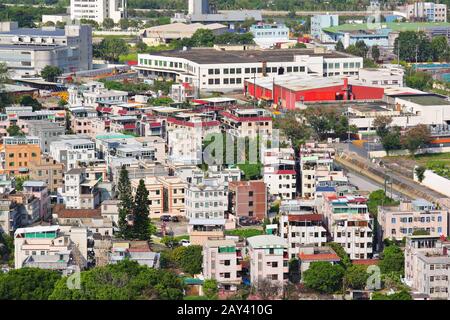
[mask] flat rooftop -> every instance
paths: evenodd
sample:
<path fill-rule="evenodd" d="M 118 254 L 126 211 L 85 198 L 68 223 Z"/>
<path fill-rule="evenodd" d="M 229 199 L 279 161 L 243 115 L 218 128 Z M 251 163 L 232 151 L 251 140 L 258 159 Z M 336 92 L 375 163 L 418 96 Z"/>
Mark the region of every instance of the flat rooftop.
<path fill-rule="evenodd" d="M 394 22 L 389 23 L 381 23 L 382 28 L 389 29 L 396 31 L 422 31 L 425 29 L 429 29 L 439 27 L 445 27 L 450 28 L 450 23 L 444 22 L 420 22 L 412 23 L 408 22 L 404 23 Z M 362 24 L 358 24 L 344 24 L 337 26 L 325 28 L 324 27 L 323 31 L 328 32 L 344 32 L 359 31 L 368 30 L 368 24 L 364 23 Z"/>
<path fill-rule="evenodd" d="M 314 52 L 314 49 L 293 49 L 249 50 L 235 50 L 223 51 L 211 48 L 193 48 L 185 51 L 181 50 L 165 51 L 164 52 L 152 53 L 151 55 L 156 56 L 176 58 L 182 58 L 201 64 L 216 64 L 223 63 L 227 64 L 244 63 L 252 63 L 265 61 L 268 62 L 294 62 L 294 57 L 299 55 L 320 56 L 327 58 L 353 58 L 354 56 L 344 53 L 335 51 L 330 52 L 318 53 Z"/>
<path fill-rule="evenodd" d="M 427 106 L 446 105 L 450 105 L 450 101 L 449 101 L 442 97 L 435 95 L 418 95 L 416 96 L 406 96 L 400 97 L 401 99 L 415 103 L 421 105 Z"/>

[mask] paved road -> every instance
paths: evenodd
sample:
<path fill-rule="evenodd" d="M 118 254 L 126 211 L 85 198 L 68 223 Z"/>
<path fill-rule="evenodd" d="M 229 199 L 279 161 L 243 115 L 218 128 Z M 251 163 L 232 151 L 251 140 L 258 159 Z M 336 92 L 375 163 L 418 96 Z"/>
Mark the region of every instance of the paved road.
<path fill-rule="evenodd" d="M 348 172 L 347 175 L 350 183 L 358 188 L 359 190 L 364 191 L 372 192 L 380 189 L 384 189 L 384 186 L 380 185 L 373 181 L 354 172 Z M 397 200 L 402 198 L 406 197 L 402 195 L 395 191 L 394 190 L 392 197 Z M 391 196 L 390 193 L 390 188 L 387 188 L 388 195 Z"/>

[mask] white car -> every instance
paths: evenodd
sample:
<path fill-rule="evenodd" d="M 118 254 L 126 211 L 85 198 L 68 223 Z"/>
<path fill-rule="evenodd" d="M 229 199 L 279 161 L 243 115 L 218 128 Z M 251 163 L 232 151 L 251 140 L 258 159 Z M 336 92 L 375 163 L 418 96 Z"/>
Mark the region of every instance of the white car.
<path fill-rule="evenodd" d="M 191 245 L 190 241 L 186 239 L 182 239 L 179 243 L 183 246 L 189 246 Z"/>

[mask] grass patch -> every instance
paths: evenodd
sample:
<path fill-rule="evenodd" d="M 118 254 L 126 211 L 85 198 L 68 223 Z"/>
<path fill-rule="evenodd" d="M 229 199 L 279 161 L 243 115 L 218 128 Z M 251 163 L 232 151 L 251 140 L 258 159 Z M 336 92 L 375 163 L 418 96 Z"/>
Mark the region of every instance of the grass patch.
<path fill-rule="evenodd" d="M 238 229 L 225 231 L 225 235 L 236 236 L 242 237 L 243 238 L 247 238 L 264 234 L 264 231 L 259 229 L 254 229 L 248 228 L 250 229 Z"/>

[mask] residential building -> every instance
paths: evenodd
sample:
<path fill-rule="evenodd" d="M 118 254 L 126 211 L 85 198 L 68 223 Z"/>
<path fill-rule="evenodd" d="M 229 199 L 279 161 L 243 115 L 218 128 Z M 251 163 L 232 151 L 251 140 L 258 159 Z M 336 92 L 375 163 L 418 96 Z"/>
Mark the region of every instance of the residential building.
<path fill-rule="evenodd" d="M 205 279 L 215 279 L 218 283 L 220 288 L 222 288 L 227 291 L 236 291 L 238 286 L 242 283 L 242 255 L 241 248 L 239 248 L 234 240 L 222 239 L 216 240 L 207 240 L 203 246 L 203 271 L 202 273 Z"/>
<path fill-rule="evenodd" d="M 333 41 L 322 29 L 340 25 L 339 24 L 339 15 L 333 15 L 328 14 L 324 15 L 316 15 L 311 18 L 311 36 L 321 42 L 328 43 Z"/>
<path fill-rule="evenodd" d="M 40 139 L 32 136 L 15 136 L 13 137 L 3 137 L 3 144 L 1 152 L 1 165 L 2 172 L 14 175 L 23 175 L 29 173 L 29 165 L 31 161 L 35 161 L 41 156 Z"/>
<path fill-rule="evenodd" d="M 43 155 L 43 156 L 29 163 L 30 172 L 29 175 L 31 180 L 39 180 L 45 182 L 47 186 L 50 197 L 57 195 L 58 189 L 63 187 L 64 179 L 64 165 L 58 162 L 51 157 L 47 155 Z"/>
<path fill-rule="evenodd" d="M 30 180 L 23 182 L 23 194 L 27 195 L 34 198 L 39 199 L 39 216 L 42 220 L 46 220 L 50 214 L 49 199 L 48 189 L 46 183 L 42 181 Z"/>
<path fill-rule="evenodd" d="M 341 260 L 332 248 L 327 246 L 316 247 L 312 245 L 307 246 L 303 246 L 300 250 L 298 257 L 300 265 L 300 273 L 303 279 L 304 272 L 308 270 L 311 264 L 315 262 L 328 262 L 332 264 L 338 264 Z"/>
<path fill-rule="evenodd" d="M 266 109 L 258 108 L 233 108 L 222 112 L 222 121 L 228 133 L 239 138 L 246 138 L 255 139 L 258 135 L 265 136 L 272 136 L 272 118 Z"/>
<path fill-rule="evenodd" d="M 18 226 L 21 221 L 19 219 L 19 214 L 18 209 L 16 203 L 9 199 L 0 199 L 0 234 L 3 233 L 10 235 Z"/>
<path fill-rule="evenodd" d="M 42 152 L 48 154 L 50 150 L 50 146 L 51 142 L 57 140 L 57 137 L 65 133 L 65 128 L 64 126 L 54 122 L 50 122 L 43 120 L 27 120 L 28 126 L 28 134 L 32 136 L 38 137 L 40 140 L 40 147 Z"/>
<path fill-rule="evenodd" d="M 60 136 L 58 141 L 53 141 L 50 145 L 50 154 L 52 158 L 59 162 L 63 164 L 67 171 L 79 167 L 80 162 L 84 162 L 88 163 L 96 159 L 95 143 L 89 139 L 81 138 L 76 135 L 67 135 L 63 136 Z"/>
<path fill-rule="evenodd" d="M 444 237 L 430 236 L 408 236 L 406 241 L 405 252 L 405 283 L 411 287 L 411 291 L 415 294 L 421 294 L 428 298 L 435 299 L 446 300 L 450 300 L 450 271 L 449 267 L 450 261 L 449 251 L 450 247 L 450 243 Z"/>
<path fill-rule="evenodd" d="M 87 236 L 86 229 L 82 228 L 61 227 L 57 225 L 53 226 L 43 226 L 17 229 L 14 234 L 14 247 L 15 269 L 19 269 L 23 267 L 36 267 L 40 268 L 60 271 L 64 274 L 69 274 L 86 267 L 87 245 Z"/>
<path fill-rule="evenodd" d="M 80 20 L 84 19 L 89 20 L 95 20 L 99 25 L 103 23 L 104 19 L 108 18 L 112 19 L 115 23 L 119 23 L 120 20 L 127 18 L 127 0 L 71 0 L 70 5 L 70 16 L 71 20 Z"/>
<path fill-rule="evenodd" d="M 112 245 L 111 251 L 109 255 L 109 263 L 114 264 L 120 261 L 127 259 L 138 262 L 139 265 L 144 265 L 148 267 L 158 269 L 160 266 L 160 253 L 152 252 L 149 246 L 148 242 L 142 241 L 115 241 Z"/>
<path fill-rule="evenodd" d="M 288 245 L 287 250 L 289 258 L 296 258 L 304 246 L 308 246 L 323 247 L 327 242 L 327 230 L 325 227 L 324 218 L 322 214 L 317 214 L 316 203 L 314 200 L 282 200 L 280 207 L 280 212 L 279 235 L 286 240 Z"/>
<path fill-rule="evenodd" d="M 143 78 L 156 78 L 161 77 L 181 83 L 188 83 L 200 91 L 225 91 L 242 90 L 245 82 L 252 82 L 256 79 L 284 75 L 298 75 L 306 76 L 310 73 L 327 76 L 347 73 L 357 74 L 362 65 L 362 58 L 335 51 L 331 52 L 321 48 L 311 49 L 248 50 L 241 47 L 230 50 L 224 50 L 219 46 L 210 49 L 200 48 L 195 48 L 178 51 L 169 51 L 150 54 L 138 54 L 138 64 L 135 68 Z"/>
<path fill-rule="evenodd" d="M 102 201 L 101 206 L 101 213 L 102 217 L 107 218 L 109 218 L 113 223 L 113 225 L 118 226 L 119 218 L 119 200 L 115 199 L 112 199 L 108 200 Z"/>
<path fill-rule="evenodd" d="M 404 69 L 394 65 L 389 66 L 384 66 L 381 68 L 366 68 L 360 69 L 359 73 L 357 77 L 361 82 L 366 84 L 378 86 L 389 87 L 403 87 L 404 81 L 403 82 L 404 74 Z"/>
<path fill-rule="evenodd" d="M 190 243 L 202 245 L 211 237 L 223 237 L 223 233 L 225 228 L 225 214 L 228 204 L 224 185 L 219 183 L 216 179 L 210 178 L 206 178 L 200 183 L 189 183 L 186 190 L 185 200 L 186 212 L 186 216 L 189 220 L 188 230 L 190 237 Z"/>
<path fill-rule="evenodd" d="M 101 201 L 98 185 L 101 179 L 97 179 L 95 177 L 87 177 L 86 168 L 74 168 L 67 171 L 64 177 L 64 183 L 63 190 L 60 191 L 61 197 L 57 202 L 65 204 L 67 209 L 94 209 L 98 207 Z"/>
<path fill-rule="evenodd" d="M 10 71 L 10 76 L 14 78 L 31 77 L 39 75 L 42 70 L 48 65 L 56 66 L 65 72 L 72 72 L 92 69 L 92 28 L 88 25 L 66 25 L 64 29 L 58 29 L 54 27 L 30 28 L 19 28 L 17 22 L 0 22 L 0 60 L 5 63 Z"/>
<path fill-rule="evenodd" d="M 124 103 L 128 101 L 128 92 L 116 90 L 110 90 L 106 89 L 104 83 L 95 81 L 92 81 L 85 84 L 78 86 L 73 86 L 68 89 L 69 97 L 69 105 L 73 106 L 98 107 L 99 104 L 108 103 Z"/>
<path fill-rule="evenodd" d="M 264 181 L 267 186 L 269 195 L 273 197 L 279 197 L 283 199 L 295 199 L 297 187 L 296 182 L 295 162 L 294 151 L 292 148 L 271 148 L 262 150 L 263 177 Z"/>
<path fill-rule="evenodd" d="M 403 201 L 397 206 L 379 206 L 378 211 L 377 220 L 379 225 L 378 232 L 378 239 L 380 242 L 386 239 L 395 239 L 400 241 L 406 236 L 410 236 L 419 230 L 428 232 L 432 236 L 448 236 L 448 211 L 444 209 L 439 209 L 432 203 L 423 199 L 418 199 L 411 201 Z"/>
<path fill-rule="evenodd" d="M 366 202 L 366 198 L 359 196 L 346 195 L 341 197 L 334 194 L 324 196 L 324 201 L 322 206 L 318 211 L 324 215 L 325 220 L 328 230 L 335 242 L 342 246 L 352 260 L 367 259 L 371 259 L 373 255 L 373 218 L 369 215 Z"/>
<path fill-rule="evenodd" d="M 417 1 L 412 4 L 408 4 L 401 8 L 400 9 L 405 12 L 408 20 L 422 21 L 433 22 L 447 22 L 447 5 L 438 3 Z"/>
<path fill-rule="evenodd" d="M 236 217 L 254 217 L 261 221 L 265 218 L 268 210 L 267 205 L 267 189 L 264 181 L 238 181 L 234 182 L 229 182 L 228 191 L 228 211 Z"/>
<path fill-rule="evenodd" d="M 263 281 L 263 279 L 268 280 L 280 287 L 280 294 L 282 291 L 283 282 L 287 279 L 288 271 L 288 262 L 289 260 L 286 252 L 287 246 L 287 241 L 280 237 L 273 235 L 261 235 L 247 238 L 247 248 L 250 261 L 250 280 L 253 285 L 258 286 L 258 282 Z"/>

